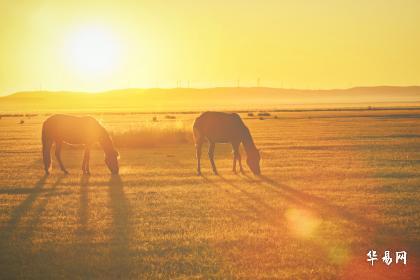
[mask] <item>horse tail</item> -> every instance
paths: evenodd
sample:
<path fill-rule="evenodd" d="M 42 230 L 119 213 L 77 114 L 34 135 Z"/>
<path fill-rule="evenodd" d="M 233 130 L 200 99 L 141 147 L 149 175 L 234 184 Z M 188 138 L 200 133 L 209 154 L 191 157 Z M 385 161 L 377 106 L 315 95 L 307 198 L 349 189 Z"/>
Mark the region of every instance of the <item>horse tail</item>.
<path fill-rule="evenodd" d="M 48 138 L 48 135 L 47 135 L 45 123 L 44 122 L 42 129 L 42 150 L 43 156 L 44 168 L 47 175 L 51 166 L 51 142 Z"/>
<path fill-rule="evenodd" d="M 199 129 L 199 118 L 198 118 L 194 121 L 193 128 L 193 135 L 194 143 L 197 145 L 201 140 L 202 142 L 202 136 Z"/>

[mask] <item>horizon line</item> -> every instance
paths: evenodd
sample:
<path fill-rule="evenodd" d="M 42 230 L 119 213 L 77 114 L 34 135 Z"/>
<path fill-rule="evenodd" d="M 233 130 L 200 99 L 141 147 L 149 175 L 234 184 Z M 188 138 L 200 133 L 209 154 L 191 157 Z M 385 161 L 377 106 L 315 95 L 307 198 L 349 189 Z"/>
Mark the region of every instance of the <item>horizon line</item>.
<path fill-rule="evenodd" d="M 267 89 L 282 90 L 305 91 L 341 91 L 365 88 L 407 88 L 420 87 L 420 85 L 374 85 L 372 86 L 357 86 L 337 88 L 294 88 L 282 87 L 260 86 L 225 86 L 203 87 L 136 87 L 116 88 L 92 91 L 79 90 L 64 90 L 41 89 L 35 90 L 37 89 L 22 90 L 4 94 L 0 95 L 0 98 L 11 96 L 15 94 L 24 93 L 64 93 L 68 93 L 91 94 L 101 94 L 108 93 L 116 91 L 133 90 L 140 90 L 144 91 L 149 90 L 198 90 L 221 89 Z"/>

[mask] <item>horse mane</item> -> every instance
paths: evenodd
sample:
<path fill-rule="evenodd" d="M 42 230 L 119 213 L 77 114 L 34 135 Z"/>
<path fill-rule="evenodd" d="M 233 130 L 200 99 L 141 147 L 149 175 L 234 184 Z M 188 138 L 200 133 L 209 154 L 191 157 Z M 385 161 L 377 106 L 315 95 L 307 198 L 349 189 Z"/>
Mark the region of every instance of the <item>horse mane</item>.
<path fill-rule="evenodd" d="M 240 114 L 234 113 L 232 113 L 232 116 L 237 119 L 237 121 L 242 128 L 242 134 L 241 136 L 243 145 L 247 154 L 257 151 L 254 141 L 249 129 L 245 124 L 239 115 Z"/>
<path fill-rule="evenodd" d="M 247 153 L 248 154 L 257 150 L 252 136 L 248 127 L 244 125 L 243 128 L 242 142 Z"/>
<path fill-rule="evenodd" d="M 100 135 L 99 136 L 99 141 L 101 146 L 106 154 L 113 153 L 117 153 L 112 140 L 108 132 L 102 125 L 98 123 L 100 128 L 99 131 Z"/>

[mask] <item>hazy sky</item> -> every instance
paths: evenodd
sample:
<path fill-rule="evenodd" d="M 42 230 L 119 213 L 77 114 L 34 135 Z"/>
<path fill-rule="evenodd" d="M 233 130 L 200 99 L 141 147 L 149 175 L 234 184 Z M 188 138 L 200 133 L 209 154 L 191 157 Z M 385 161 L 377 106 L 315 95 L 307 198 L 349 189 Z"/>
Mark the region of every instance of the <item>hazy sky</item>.
<path fill-rule="evenodd" d="M 239 78 L 241 85 L 255 86 L 259 77 L 263 86 L 271 86 L 301 88 L 338 88 L 365 85 L 407 85 L 420 84 L 420 0 L 265 0 L 257 1 L 240 0 L 224 1 L 214 0 L 210 1 L 190 0 L 116 1 L 0 0 L 0 95 L 30 89 L 101 90 L 111 88 L 142 87 L 175 87 L 177 79 L 186 87 L 188 79 L 191 87 L 218 86 L 234 86 Z"/>

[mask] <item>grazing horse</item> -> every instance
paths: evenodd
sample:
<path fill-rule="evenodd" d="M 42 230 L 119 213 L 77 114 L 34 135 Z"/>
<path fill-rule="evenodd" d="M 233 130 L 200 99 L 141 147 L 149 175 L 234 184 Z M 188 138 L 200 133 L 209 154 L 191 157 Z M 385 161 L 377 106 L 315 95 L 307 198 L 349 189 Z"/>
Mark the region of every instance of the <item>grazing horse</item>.
<path fill-rule="evenodd" d="M 95 119 L 91 117 L 78 117 L 66 115 L 53 115 L 44 121 L 42 129 L 42 145 L 44 166 L 46 174 L 49 174 L 49 170 L 51 166 L 51 148 L 53 143 L 55 142 L 55 155 L 61 169 L 64 173 L 68 173 L 63 164 L 61 158 L 61 148 L 63 143 L 78 145 L 85 145 L 84 159 L 83 160 L 82 169 L 84 174 L 90 174 L 89 166 L 90 150 L 93 145 L 97 142 L 99 142 L 105 154 L 105 162 L 112 174 L 118 174 L 119 170 L 118 160 L 119 154 L 115 149 L 108 133 L 104 127 Z"/>
<path fill-rule="evenodd" d="M 252 172 L 256 175 L 260 175 L 260 156 L 259 151 L 256 147 L 250 132 L 238 114 L 234 113 L 210 112 L 205 112 L 196 119 L 193 126 L 193 133 L 196 150 L 197 164 L 197 172 L 199 176 L 201 173 L 201 167 L 200 163 L 202 143 L 206 140 L 209 142 L 209 149 L 208 153 L 211 165 L 214 173 L 217 174 L 217 170 L 214 161 L 214 157 L 215 143 L 231 143 L 233 150 L 233 172 L 236 172 L 236 161 L 239 161 L 240 172 L 243 172 L 241 161 L 241 156 L 239 150 L 240 144 L 242 143 L 245 149 L 247 156 L 247 163 Z"/>

